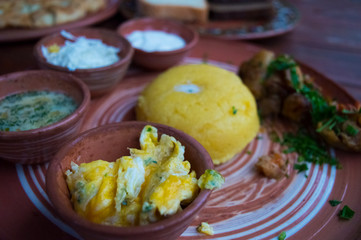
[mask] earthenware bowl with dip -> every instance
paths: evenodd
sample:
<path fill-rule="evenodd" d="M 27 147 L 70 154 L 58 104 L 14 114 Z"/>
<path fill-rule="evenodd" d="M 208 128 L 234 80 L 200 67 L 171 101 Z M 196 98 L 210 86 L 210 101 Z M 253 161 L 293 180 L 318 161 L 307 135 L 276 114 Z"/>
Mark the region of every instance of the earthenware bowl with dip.
<path fill-rule="evenodd" d="M 194 29 L 179 22 L 174 21 L 170 20 L 151 18 L 139 18 L 137 19 L 130 20 L 120 25 L 117 30 L 118 34 L 126 38 L 131 34 L 136 31 L 160 31 L 165 33 L 174 34 L 180 37 L 185 41 L 185 45 L 179 49 L 168 51 L 153 51 L 149 52 L 136 47 L 133 59 L 134 63 L 142 67 L 153 70 L 162 70 L 170 67 L 178 63 L 186 56 L 190 53 L 191 49 L 195 46 L 198 41 L 198 33 Z"/>
<path fill-rule="evenodd" d="M 61 93 L 73 99 L 77 105 L 76 109 L 69 115 L 61 120 L 46 126 L 30 130 L 20 131 L 0 131 L 0 159 L 6 160 L 14 163 L 31 164 L 45 162 L 51 160 L 60 147 L 68 140 L 78 133 L 84 116 L 90 104 L 90 94 L 86 85 L 79 79 L 70 74 L 47 70 L 35 70 L 31 71 L 18 72 L 0 76 L 0 102 L 10 95 L 36 91 L 44 91 Z"/>
<path fill-rule="evenodd" d="M 77 29 L 73 29 L 66 32 L 76 38 L 72 40 L 59 33 L 57 33 L 43 38 L 34 46 L 34 53 L 39 65 L 43 69 L 49 69 L 63 72 L 70 73 L 84 81 L 88 85 L 92 97 L 95 97 L 103 95 L 113 89 L 113 88 L 125 75 L 131 61 L 133 54 L 133 49 L 129 42 L 124 38 L 109 30 L 93 28 L 81 28 Z M 59 66 L 48 62 L 42 51 L 42 46 L 47 48 L 55 44 L 61 47 L 64 46 L 66 40 L 73 41 L 80 36 L 84 36 L 88 39 L 100 39 L 105 45 L 115 47 L 120 50 L 117 54 L 119 60 L 110 65 L 94 68 L 70 70 L 66 67 Z M 86 57 L 90 58 L 93 56 L 88 56 Z"/>
<path fill-rule="evenodd" d="M 87 131 L 79 135 L 64 145 L 51 162 L 47 171 L 46 180 L 46 190 L 50 200 L 59 216 L 69 225 L 73 228 L 85 239 L 109 240 L 122 239 L 149 239 L 147 240 L 176 239 L 189 226 L 192 221 L 204 206 L 210 194 L 210 190 L 201 190 L 193 201 L 181 211 L 167 218 L 151 224 L 141 226 L 125 227 L 97 224 L 90 221 L 77 214 L 74 210 L 70 198 L 70 194 L 66 183 L 65 172 L 71 168 L 71 162 L 78 164 L 90 162 L 99 159 L 107 161 L 114 161 L 121 156 L 129 156 L 129 147 L 134 148 L 139 148 L 139 137 L 141 132 L 145 125 L 150 124 L 158 129 L 158 135 L 165 134 L 175 137 L 185 148 L 185 159 L 189 161 L 192 169 L 196 172 L 198 178 L 208 169 L 214 168 L 212 161 L 206 150 L 194 139 L 183 132 L 165 125 L 136 121 L 128 121 L 119 123 L 104 125 Z"/>

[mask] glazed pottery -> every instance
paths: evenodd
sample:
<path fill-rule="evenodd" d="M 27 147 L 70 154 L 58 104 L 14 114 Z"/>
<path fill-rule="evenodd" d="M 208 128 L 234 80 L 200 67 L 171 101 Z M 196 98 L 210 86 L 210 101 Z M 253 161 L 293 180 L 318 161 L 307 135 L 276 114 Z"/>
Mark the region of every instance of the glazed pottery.
<path fill-rule="evenodd" d="M 213 168 L 212 160 L 206 150 L 193 138 L 180 131 L 165 125 L 134 121 L 125 122 L 106 125 L 88 130 L 67 143 L 57 154 L 48 169 L 46 177 L 46 190 L 51 201 L 56 211 L 63 220 L 77 231 L 80 235 L 86 239 L 109 240 L 114 239 L 149 239 L 147 240 L 176 239 L 185 230 L 205 204 L 210 194 L 210 190 L 201 190 L 193 202 L 180 212 L 163 220 L 145 226 L 125 227 L 112 226 L 93 223 L 77 214 L 73 209 L 64 173 L 70 168 L 72 162 L 79 164 L 100 159 L 107 161 L 113 161 L 122 156 L 129 156 L 129 148 L 139 148 L 139 137 L 142 130 L 146 124 L 150 124 L 158 129 L 158 136 L 165 134 L 175 137 L 185 148 L 185 159 L 191 163 L 191 167 L 196 173 L 198 178 L 207 169 Z"/>
<path fill-rule="evenodd" d="M 74 136 L 79 130 L 81 126 L 83 118 L 90 103 L 90 94 L 86 85 L 79 79 L 70 74 L 47 70 L 36 70 L 34 71 L 28 71 L 12 73 L 7 75 L 0 76 L 0 100 L 10 95 L 31 91 L 42 91 L 46 90 L 63 93 L 73 98 L 78 105 L 78 107 L 72 114 L 61 120 L 53 124 L 43 127 L 31 130 L 23 131 L 0 131 L 0 158 L 14 163 L 31 164 L 49 161 L 57 151 L 66 141 Z"/>
<path fill-rule="evenodd" d="M 196 31 L 189 27 L 179 22 L 174 21 L 170 20 L 151 18 L 139 18 L 137 19 L 130 20 L 120 25 L 117 30 L 117 33 L 122 36 L 125 37 L 135 31 L 153 30 L 162 31 L 169 33 L 175 34 L 179 36 L 185 40 L 186 44 L 183 48 L 171 51 L 165 51 L 147 52 L 140 49 L 135 48 L 135 51 L 133 59 L 134 63 L 145 68 L 153 70 L 163 70 L 172 66 L 178 63 L 186 56 L 190 53 L 191 49 L 195 46 L 198 41 L 198 35 Z"/>
<path fill-rule="evenodd" d="M 100 39 L 106 45 L 115 47 L 120 49 L 118 56 L 120 60 L 111 65 L 97 68 L 85 69 L 78 69 L 71 71 L 67 68 L 54 65 L 48 62 L 42 53 L 41 47 L 43 46 L 48 47 L 55 44 L 62 46 L 66 40 L 60 33 L 57 33 L 43 38 L 34 46 L 34 54 L 40 67 L 44 69 L 50 69 L 63 72 L 70 73 L 84 81 L 89 87 L 92 97 L 98 97 L 112 90 L 115 85 L 124 77 L 131 61 L 133 54 L 133 49 L 129 42 L 124 38 L 109 30 L 92 28 L 82 28 L 67 31 L 76 37 L 83 36 L 87 38 L 96 39 Z"/>

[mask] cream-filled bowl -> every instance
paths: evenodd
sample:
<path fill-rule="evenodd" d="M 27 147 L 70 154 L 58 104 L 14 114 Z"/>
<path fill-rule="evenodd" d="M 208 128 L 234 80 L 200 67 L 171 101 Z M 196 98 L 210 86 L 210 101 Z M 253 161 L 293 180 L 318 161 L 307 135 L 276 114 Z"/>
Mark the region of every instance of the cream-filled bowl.
<path fill-rule="evenodd" d="M 142 67 L 153 70 L 162 70 L 173 66 L 181 61 L 186 56 L 190 53 L 191 49 L 195 46 L 198 41 L 198 33 L 190 27 L 178 22 L 170 20 L 151 18 L 139 18 L 130 20 L 120 25 L 117 30 L 117 33 L 123 37 L 128 39 L 133 45 L 135 51 L 133 59 L 134 63 Z M 143 37 L 150 37 L 148 40 L 143 42 L 143 44 L 139 44 L 139 40 Z M 139 34 L 139 38 L 133 38 L 135 33 Z M 147 32 L 153 32 L 153 34 L 147 34 Z M 160 40 L 162 44 L 157 44 Z M 154 39 L 150 40 L 153 35 Z M 154 42 L 154 45 L 149 44 Z M 185 43 L 180 44 L 182 41 Z M 168 46 L 165 49 L 164 46 Z"/>

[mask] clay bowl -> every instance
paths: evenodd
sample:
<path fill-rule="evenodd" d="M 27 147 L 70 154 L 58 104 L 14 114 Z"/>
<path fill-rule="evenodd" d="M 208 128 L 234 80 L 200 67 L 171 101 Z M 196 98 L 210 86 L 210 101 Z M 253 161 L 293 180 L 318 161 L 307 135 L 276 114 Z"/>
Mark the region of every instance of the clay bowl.
<path fill-rule="evenodd" d="M 130 20 L 120 25 L 117 30 L 117 33 L 122 36 L 125 37 L 133 32 L 133 31 L 156 30 L 175 34 L 181 37 L 185 40 L 186 44 L 183 48 L 172 51 L 165 51 L 147 52 L 140 49 L 135 48 L 135 54 L 134 52 L 133 62 L 142 67 L 153 70 L 163 70 L 172 66 L 173 66 L 179 62 L 186 56 L 189 54 L 191 49 L 195 46 L 198 41 L 198 33 L 191 28 L 181 23 L 174 21 L 162 19 L 150 18 L 140 18 L 136 19 Z"/>
<path fill-rule="evenodd" d="M 80 235 L 86 239 L 108 240 L 117 239 L 146 239 L 150 240 L 171 239 L 176 239 L 189 225 L 203 207 L 210 194 L 210 190 L 201 190 L 195 200 L 182 211 L 166 219 L 145 226 L 125 227 L 112 226 L 93 223 L 77 214 L 73 209 L 64 175 L 65 171 L 69 169 L 72 161 L 78 164 L 93 161 L 99 159 L 110 161 L 114 161 L 121 156 L 129 155 L 128 147 L 139 148 L 139 136 L 146 122 L 130 121 L 106 125 L 86 131 L 64 145 L 51 162 L 47 171 L 46 180 L 46 191 L 57 213 L 63 220 L 77 231 Z M 212 161 L 206 150 L 193 138 L 180 131 L 165 125 L 150 123 L 158 129 L 158 136 L 164 133 L 173 136 L 185 146 L 185 158 L 191 163 L 192 169 L 196 171 L 198 179 L 206 169 L 214 168 Z"/>
<path fill-rule="evenodd" d="M 0 76 L 0 100 L 10 95 L 30 91 L 41 91 L 45 90 L 63 93 L 73 98 L 78 104 L 78 108 L 69 116 L 53 124 L 33 130 L 8 132 L 6 131 L 0 131 L 0 158 L 14 163 L 31 164 L 49 161 L 55 154 L 63 144 L 66 141 L 74 136 L 78 131 L 80 127 L 86 111 L 90 103 L 90 94 L 86 85 L 79 79 L 69 74 L 46 70 L 37 70 L 35 71 L 28 71 L 13 73 L 6 75 Z"/>
<path fill-rule="evenodd" d="M 66 40 L 60 33 L 57 33 L 43 38 L 34 46 L 34 54 L 41 69 L 49 69 L 63 72 L 70 73 L 84 81 L 89 87 L 92 97 L 97 97 L 103 95 L 113 89 L 113 88 L 124 76 L 130 64 L 134 52 L 132 47 L 126 39 L 116 34 L 115 32 L 108 30 L 92 28 L 81 28 L 79 29 L 67 30 L 76 37 L 81 36 L 85 36 L 86 38 L 101 39 L 104 44 L 116 47 L 121 49 L 118 55 L 120 59 L 119 61 L 111 65 L 103 67 L 87 69 L 77 69 L 71 72 L 68 68 L 57 66 L 47 62 L 41 51 L 41 46 L 47 47 L 55 44 L 62 46 Z"/>

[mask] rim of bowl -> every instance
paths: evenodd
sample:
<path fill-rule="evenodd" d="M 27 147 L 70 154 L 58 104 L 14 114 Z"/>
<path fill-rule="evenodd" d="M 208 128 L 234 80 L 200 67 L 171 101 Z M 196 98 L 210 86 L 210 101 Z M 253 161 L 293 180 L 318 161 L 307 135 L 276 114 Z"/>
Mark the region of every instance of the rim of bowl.
<path fill-rule="evenodd" d="M 207 169 L 214 169 L 214 165 L 209 154 L 203 146 L 199 142 L 189 135 L 175 128 L 165 125 L 156 123 L 141 121 L 124 121 L 124 122 L 108 124 L 88 130 L 74 137 L 65 143 L 50 162 L 46 176 L 46 191 L 58 215 L 68 223 L 84 230 L 90 228 L 94 231 L 105 235 L 117 235 L 115 234 L 129 235 L 134 234 L 135 231 L 143 234 L 150 233 L 179 224 L 199 210 L 204 206 L 211 193 L 211 190 L 204 189 L 199 191 L 197 197 L 182 211 L 162 220 L 146 225 L 125 227 L 100 224 L 94 223 L 82 217 L 73 210 L 72 212 L 62 211 L 63 202 L 58 197 L 57 199 L 58 193 L 51 186 L 57 186 L 57 178 L 55 174 L 60 167 L 60 163 L 65 155 L 72 147 L 71 145 L 80 142 L 84 138 L 100 132 L 105 129 L 109 129 L 121 127 L 127 128 L 131 127 L 135 124 L 140 127 L 149 124 L 159 129 L 160 128 L 170 130 L 170 134 L 175 133 L 179 135 L 187 135 L 186 139 L 204 155 L 203 163 Z"/>
<path fill-rule="evenodd" d="M 126 35 L 123 35 L 123 30 L 137 22 L 150 22 L 148 23 L 156 22 L 160 22 L 166 25 L 169 24 L 176 25 L 186 29 L 191 32 L 192 36 L 192 37 L 189 43 L 186 42 L 186 45 L 183 47 L 175 50 L 169 51 L 158 51 L 148 52 L 132 46 L 136 52 L 139 52 L 143 54 L 144 54 L 167 55 L 179 53 L 186 51 L 194 47 L 194 45 L 198 42 L 199 36 L 199 35 L 193 28 L 182 23 L 178 21 L 173 20 L 156 18 L 148 17 L 144 17 L 140 18 L 137 18 L 129 20 L 119 25 L 116 31 L 119 35 L 126 39 Z M 136 32 L 137 29 L 132 30 Z M 180 35 L 176 34 L 180 37 L 182 37 Z M 155 30 L 157 29 L 152 29 Z"/>
<path fill-rule="evenodd" d="M 49 35 L 42 38 L 35 44 L 34 49 L 34 54 L 37 60 L 48 67 L 56 70 L 61 71 L 72 73 L 78 73 L 99 72 L 104 71 L 121 66 L 122 65 L 131 60 L 134 52 L 134 49 L 130 42 L 125 38 L 119 35 L 115 32 L 107 29 L 99 28 L 74 28 L 76 29 L 71 29 L 65 30 L 71 33 L 78 35 L 78 32 L 87 31 L 96 31 L 104 33 L 118 39 L 126 45 L 128 50 L 123 58 L 116 62 L 110 65 L 96 68 L 76 69 L 72 71 L 65 67 L 55 65 L 48 62 L 42 53 L 41 48 L 44 44 L 46 42 L 54 38 L 54 37 L 61 36 L 60 32 Z M 103 39 L 96 38 L 102 40 L 103 43 Z"/>
<path fill-rule="evenodd" d="M 72 74 L 60 72 L 52 70 L 31 70 L 27 71 L 23 71 L 11 73 L 0 76 L 0 84 L 2 79 L 6 79 L 5 80 L 9 77 L 14 77 L 14 80 L 16 80 L 16 75 L 21 76 L 29 74 L 39 74 L 47 72 L 48 73 L 58 75 L 56 74 L 66 75 L 70 82 L 74 82 L 79 88 L 83 95 L 82 100 L 79 105 L 74 111 L 74 112 L 69 115 L 61 120 L 49 125 L 42 127 L 34 129 L 21 131 L 0 131 L 0 136 L 4 138 L 20 137 L 31 137 L 36 134 L 38 135 L 44 133 L 48 133 L 52 131 L 56 131 L 59 128 L 63 127 L 63 125 L 70 124 L 78 116 L 84 114 L 90 102 L 90 92 L 86 84 L 81 80 Z M 10 93 L 8 96 L 12 95 L 14 93 Z"/>

